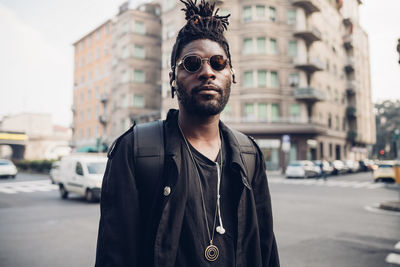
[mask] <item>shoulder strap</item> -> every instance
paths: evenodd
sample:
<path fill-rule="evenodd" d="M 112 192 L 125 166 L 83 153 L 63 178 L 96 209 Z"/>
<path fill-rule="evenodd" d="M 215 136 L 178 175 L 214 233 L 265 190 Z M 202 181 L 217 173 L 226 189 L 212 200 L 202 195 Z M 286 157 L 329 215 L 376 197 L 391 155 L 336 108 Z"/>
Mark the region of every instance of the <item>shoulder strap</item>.
<path fill-rule="evenodd" d="M 155 121 L 137 125 L 133 128 L 134 142 L 134 159 L 135 173 L 138 177 L 142 177 L 147 180 L 145 184 L 148 184 L 150 190 L 154 187 L 161 176 L 164 168 L 164 125 L 162 120 Z"/>
<path fill-rule="evenodd" d="M 234 129 L 231 129 L 239 145 L 240 154 L 244 164 L 247 172 L 247 176 L 249 180 L 249 184 L 251 185 L 252 180 L 255 173 L 256 163 L 256 158 L 257 152 L 252 141 L 249 139 L 252 138 Z"/>

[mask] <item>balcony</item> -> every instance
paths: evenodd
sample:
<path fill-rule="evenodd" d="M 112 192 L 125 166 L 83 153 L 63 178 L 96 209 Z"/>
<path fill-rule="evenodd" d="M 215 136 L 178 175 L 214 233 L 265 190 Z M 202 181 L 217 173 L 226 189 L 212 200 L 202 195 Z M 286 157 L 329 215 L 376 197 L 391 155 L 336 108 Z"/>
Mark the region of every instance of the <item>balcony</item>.
<path fill-rule="evenodd" d="M 353 48 L 353 35 L 351 34 L 347 34 L 343 36 L 343 44 L 346 50 L 354 49 Z"/>
<path fill-rule="evenodd" d="M 325 96 L 324 92 L 321 91 L 314 88 L 308 87 L 304 88 L 296 88 L 294 94 L 295 99 L 298 100 L 308 102 L 312 102 L 323 101 L 326 99 Z"/>
<path fill-rule="evenodd" d="M 240 118 L 224 118 L 224 122 L 229 126 L 233 128 L 243 132 L 247 134 L 261 134 L 265 135 L 272 134 L 270 135 L 283 134 L 323 134 L 327 132 L 327 127 L 321 124 L 318 118 L 311 118 L 311 119 L 296 117 L 280 117 L 273 120 L 264 120 L 250 119 L 242 117 Z"/>
<path fill-rule="evenodd" d="M 104 125 L 107 124 L 107 116 L 103 114 L 104 115 L 100 115 L 99 118 L 99 122 Z"/>
<path fill-rule="evenodd" d="M 355 119 L 357 115 L 356 112 L 356 107 L 352 106 L 348 106 L 346 109 L 346 116 L 349 118 Z"/>
<path fill-rule="evenodd" d="M 348 81 L 346 87 L 346 91 L 347 95 L 355 95 L 357 88 L 357 84 L 355 80 L 350 80 L 352 81 Z"/>
<path fill-rule="evenodd" d="M 100 95 L 100 100 L 104 105 L 108 100 L 108 94 L 106 93 L 104 93 Z"/>
<path fill-rule="evenodd" d="M 354 25 L 353 24 L 353 23 L 352 19 L 348 17 L 349 18 L 344 18 L 343 20 L 343 24 L 347 27 Z"/>
<path fill-rule="evenodd" d="M 324 69 L 324 65 L 322 61 L 315 57 L 310 57 L 308 58 L 303 59 L 301 58 L 294 58 L 294 60 L 293 62 L 296 68 L 307 72 L 310 73 L 310 74 L 315 72 L 316 71 L 320 71 Z"/>
<path fill-rule="evenodd" d="M 347 133 L 347 138 L 349 141 L 353 141 L 354 142 L 357 136 L 357 131 L 351 130 L 350 129 Z"/>
<path fill-rule="evenodd" d="M 294 36 L 298 38 L 302 38 L 306 43 L 308 45 L 316 41 L 320 41 L 322 39 L 322 35 L 320 31 L 314 26 L 305 27 L 303 26 L 297 26 L 295 30 Z"/>
<path fill-rule="evenodd" d="M 295 6 L 299 7 L 304 9 L 306 14 L 309 15 L 313 13 L 314 12 L 318 12 L 321 10 L 320 7 L 319 2 L 316 0 L 293 0 L 292 4 Z"/>
<path fill-rule="evenodd" d="M 344 67 L 346 72 L 349 73 L 354 71 L 354 69 L 355 61 L 353 57 L 348 57 L 346 63 Z"/>

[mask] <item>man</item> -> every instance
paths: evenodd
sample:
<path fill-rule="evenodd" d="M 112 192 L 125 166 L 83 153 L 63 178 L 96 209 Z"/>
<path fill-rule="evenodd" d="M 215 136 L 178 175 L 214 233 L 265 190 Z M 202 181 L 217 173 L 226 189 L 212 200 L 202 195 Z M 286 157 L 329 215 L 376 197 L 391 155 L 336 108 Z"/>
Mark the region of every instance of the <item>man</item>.
<path fill-rule="evenodd" d="M 162 176 L 151 188 L 144 186 L 150 178 L 134 173 L 139 167 L 134 165 L 134 138 L 132 128 L 117 140 L 110 154 L 103 182 L 101 201 L 101 215 L 97 247 L 96 266 L 158 266 L 162 267 L 201 266 L 280 266 L 272 224 L 272 212 L 263 156 L 254 142 L 245 137 L 254 152 L 254 161 L 245 160 L 237 137 L 242 137 L 219 121 L 220 115 L 229 99 L 230 87 L 234 77 L 228 44 L 223 34 L 228 24 L 227 16 L 218 16 L 214 11 L 214 5 L 202 1 L 198 7 L 194 1 L 181 1 L 185 6 L 187 24 L 179 32 L 171 57 L 171 82 L 172 92 L 177 94 L 180 109 L 170 111 L 164 124 L 165 155 Z"/>

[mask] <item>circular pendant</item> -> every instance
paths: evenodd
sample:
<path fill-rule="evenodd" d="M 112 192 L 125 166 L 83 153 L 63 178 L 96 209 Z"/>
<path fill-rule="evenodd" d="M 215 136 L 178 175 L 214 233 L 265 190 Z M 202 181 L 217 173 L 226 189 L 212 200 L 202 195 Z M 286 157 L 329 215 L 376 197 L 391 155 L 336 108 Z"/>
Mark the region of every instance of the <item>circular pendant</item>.
<path fill-rule="evenodd" d="M 208 261 L 212 262 L 216 260 L 217 260 L 218 256 L 219 256 L 219 252 L 218 248 L 214 245 L 209 245 L 205 250 L 205 257 Z"/>

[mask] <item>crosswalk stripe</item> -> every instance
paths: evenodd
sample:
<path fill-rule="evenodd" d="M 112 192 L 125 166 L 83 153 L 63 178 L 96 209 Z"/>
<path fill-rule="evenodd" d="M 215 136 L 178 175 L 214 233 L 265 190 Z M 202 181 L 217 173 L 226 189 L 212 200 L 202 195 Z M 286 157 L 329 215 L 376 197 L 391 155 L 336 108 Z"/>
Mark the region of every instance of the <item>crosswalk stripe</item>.
<path fill-rule="evenodd" d="M 357 188 L 374 189 L 384 187 L 384 185 L 371 182 L 359 181 L 349 181 L 337 180 L 339 181 L 331 180 L 314 180 L 292 179 L 270 178 L 269 180 L 268 178 L 269 183 L 291 184 L 294 185 L 310 185 L 321 186 L 334 187 L 353 188 Z"/>
<path fill-rule="evenodd" d="M 37 192 L 39 191 L 46 192 L 59 189 L 58 188 L 58 186 L 50 183 L 50 181 L 46 180 L 41 180 L 37 181 L 30 181 L 16 182 L 0 183 L 0 193 L 12 194 L 24 192 L 22 193 L 28 193 Z"/>
<path fill-rule="evenodd" d="M 400 254 L 392 253 L 390 253 L 386 258 L 386 262 L 392 264 L 400 265 Z"/>

